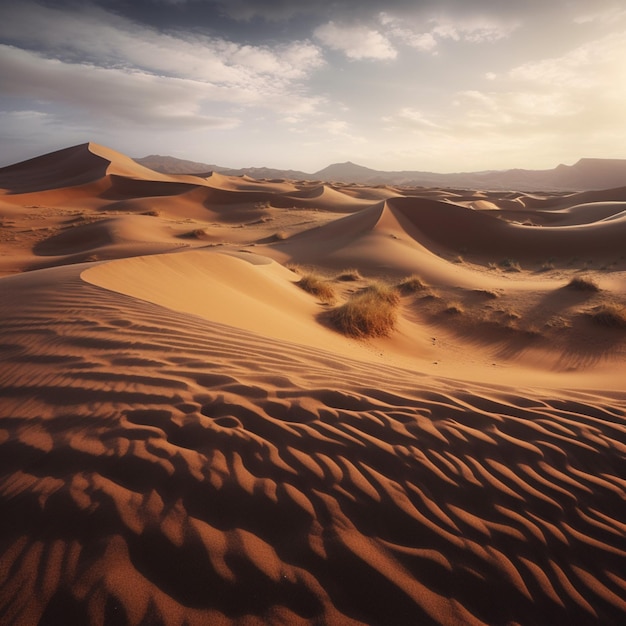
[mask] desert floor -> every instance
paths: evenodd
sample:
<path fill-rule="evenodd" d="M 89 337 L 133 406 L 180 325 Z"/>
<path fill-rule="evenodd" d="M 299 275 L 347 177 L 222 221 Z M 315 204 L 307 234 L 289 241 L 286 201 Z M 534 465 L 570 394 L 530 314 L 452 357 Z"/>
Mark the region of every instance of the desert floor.
<path fill-rule="evenodd" d="M 0 623 L 21 625 L 204 624 L 624 624 L 626 618 L 626 188 L 584 193 L 531 193 L 383 187 L 219 176 L 178 176 L 155 173 L 100 145 L 84 144 L 0 170 Z M 388 307 L 393 326 L 372 337 L 337 328 L 337 311 L 370 293 L 388 294 L 374 303 L 374 313 Z"/>

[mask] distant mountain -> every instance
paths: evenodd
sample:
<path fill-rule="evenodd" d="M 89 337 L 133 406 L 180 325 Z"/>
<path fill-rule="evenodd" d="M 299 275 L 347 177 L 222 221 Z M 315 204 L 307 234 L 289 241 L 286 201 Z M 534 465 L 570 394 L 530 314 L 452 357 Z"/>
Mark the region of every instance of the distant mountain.
<path fill-rule="evenodd" d="M 611 159 L 583 158 L 573 165 L 560 165 L 553 169 L 543 170 L 516 169 L 442 174 L 422 171 L 379 171 L 350 162 L 333 164 L 312 174 L 300 171 L 260 167 L 233 169 L 158 155 L 135 159 L 137 163 L 159 172 L 171 174 L 183 174 L 208 175 L 213 171 L 228 175 L 240 176 L 245 175 L 259 179 L 321 180 L 328 182 L 417 187 L 453 187 L 500 190 L 505 189 L 528 191 L 538 190 L 575 191 L 606 189 L 626 186 L 626 159 Z"/>
<path fill-rule="evenodd" d="M 155 171 L 168 174 L 200 174 L 214 171 L 221 172 L 226 169 L 218 166 L 181 159 L 169 156 L 155 155 L 149 155 L 149 156 L 133 159 L 138 163 Z"/>

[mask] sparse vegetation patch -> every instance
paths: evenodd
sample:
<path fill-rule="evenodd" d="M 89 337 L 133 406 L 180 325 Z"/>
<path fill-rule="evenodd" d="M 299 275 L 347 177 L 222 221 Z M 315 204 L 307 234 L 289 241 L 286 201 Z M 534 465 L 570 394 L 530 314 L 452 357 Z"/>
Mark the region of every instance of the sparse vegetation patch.
<path fill-rule="evenodd" d="M 521 268 L 518 262 L 513 259 L 507 258 L 502 260 L 498 263 L 499 267 L 500 267 L 506 271 L 513 272 L 520 272 Z"/>
<path fill-rule="evenodd" d="M 339 331 L 349 336 L 359 338 L 388 336 L 395 327 L 399 297 L 396 291 L 384 285 L 374 284 L 353 295 L 348 301 L 331 312 L 330 321 Z"/>
<path fill-rule="evenodd" d="M 357 281 L 363 278 L 362 277 L 358 269 L 348 269 L 337 275 L 336 280 L 347 282 Z"/>
<path fill-rule="evenodd" d="M 322 302 L 330 304 L 334 302 L 336 298 L 335 291 L 331 284 L 316 274 L 312 273 L 305 273 L 296 284 L 305 291 L 315 296 Z"/>
<path fill-rule="evenodd" d="M 567 284 L 567 288 L 578 291 L 589 292 L 599 292 L 600 288 L 594 280 L 588 277 L 581 276 L 575 277 Z"/>
<path fill-rule="evenodd" d="M 607 328 L 626 329 L 626 307 L 615 304 L 604 304 L 591 312 L 591 317 L 594 322 L 599 325 Z"/>
<path fill-rule="evenodd" d="M 420 277 L 414 274 L 406 278 L 397 284 L 397 288 L 401 293 L 405 294 L 409 294 L 424 290 L 427 286 Z"/>

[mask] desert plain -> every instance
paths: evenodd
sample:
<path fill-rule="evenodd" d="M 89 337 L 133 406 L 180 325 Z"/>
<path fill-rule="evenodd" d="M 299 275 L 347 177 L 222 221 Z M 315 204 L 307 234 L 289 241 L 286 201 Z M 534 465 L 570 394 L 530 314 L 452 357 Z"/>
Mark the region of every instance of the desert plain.
<path fill-rule="evenodd" d="M 413 188 L 228 176 L 162 174 L 101 145 L 84 144 L 0 169 L 0 623 L 20 625 L 407 624 L 624 624 L 626 617 L 626 187 L 585 192 Z"/>

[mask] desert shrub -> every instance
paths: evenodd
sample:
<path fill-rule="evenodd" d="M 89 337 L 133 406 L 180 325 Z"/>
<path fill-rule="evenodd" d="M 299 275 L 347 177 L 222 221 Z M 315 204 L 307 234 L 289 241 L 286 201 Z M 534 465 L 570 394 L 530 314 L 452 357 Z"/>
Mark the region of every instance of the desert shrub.
<path fill-rule="evenodd" d="M 332 286 L 325 280 L 315 273 L 305 273 L 296 284 L 305 291 L 317 297 L 321 301 L 327 303 L 333 303 L 335 300 L 335 292 Z"/>
<path fill-rule="evenodd" d="M 609 328 L 613 328 L 626 329 L 626 308 L 623 306 L 615 304 L 606 304 L 599 307 L 592 312 L 591 315 L 592 320 L 597 324 Z"/>
<path fill-rule="evenodd" d="M 500 296 L 499 295 L 496 291 L 485 289 L 474 289 L 473 292 L 474 293 L 488 299 L 496 299 Z"/>
<path fill-rule="evenodd" d="M 600 289 L 596 282 L 592 279 L 588 277 L 579 276 L 581 277 L 573 277 L 567 285 L 567 288 L 578 291 L 594 292 L 598 292 Z"/>
<path fill-rule="evenodd" d="M 444 313 L 448 314 L 449 315 L 459 315 L 463 313 L 464 311 L 463 307 L 459 304 L 458 303 L 454 303 L 449 305 L 444 309 Z"/>
<path fill-rule="evenodd" d="M 513 259 L 507 258 L 502 260 L 497 264 L 506 271 L 513 272 L 518 272 L 522 270 L 518 262 Z"/>
<path fill-rule="evenodd" d="M 372 282 L 372 283 L 363 288 L 359 293 L 366 294 L 372 294 L 373 298 L 380 301 L 385 301 L 395 305 L 399 304 L 400 300 L 398 290 L 394 287 L 382 282 Z"/>
<path fill-rule="evenodd" d="M 286 240 L 288 237 L 288 233 L 285 231 L 279 231 L 275 233 L 274 238 L 275 240 L 280 241 Z"/>
<path fill-rule="evenodd" d="M 402 280 L 396 287 L 401 293 L 408 294 L 423 290 L 427 288 L 427 285 L 423 282 L 419 276 L 414 274 Z"/>
<path fill-rule="evenodd" d="M 383 285 L 375 284 L 355 294 L 346 302 L 332 311 L 329 319 L 339 331 L 349 336 L 359 338 L 388 336 L 394 328 L 397 317 L 397 309 L 399 302 L 398 294 L 393 289 Z"/>
<path fill-rule="evenodd" d="M 337 275 L 336 280 L 347 282 L 356 281 L 363 279 L 358 269 L 348 269 Z"/>

